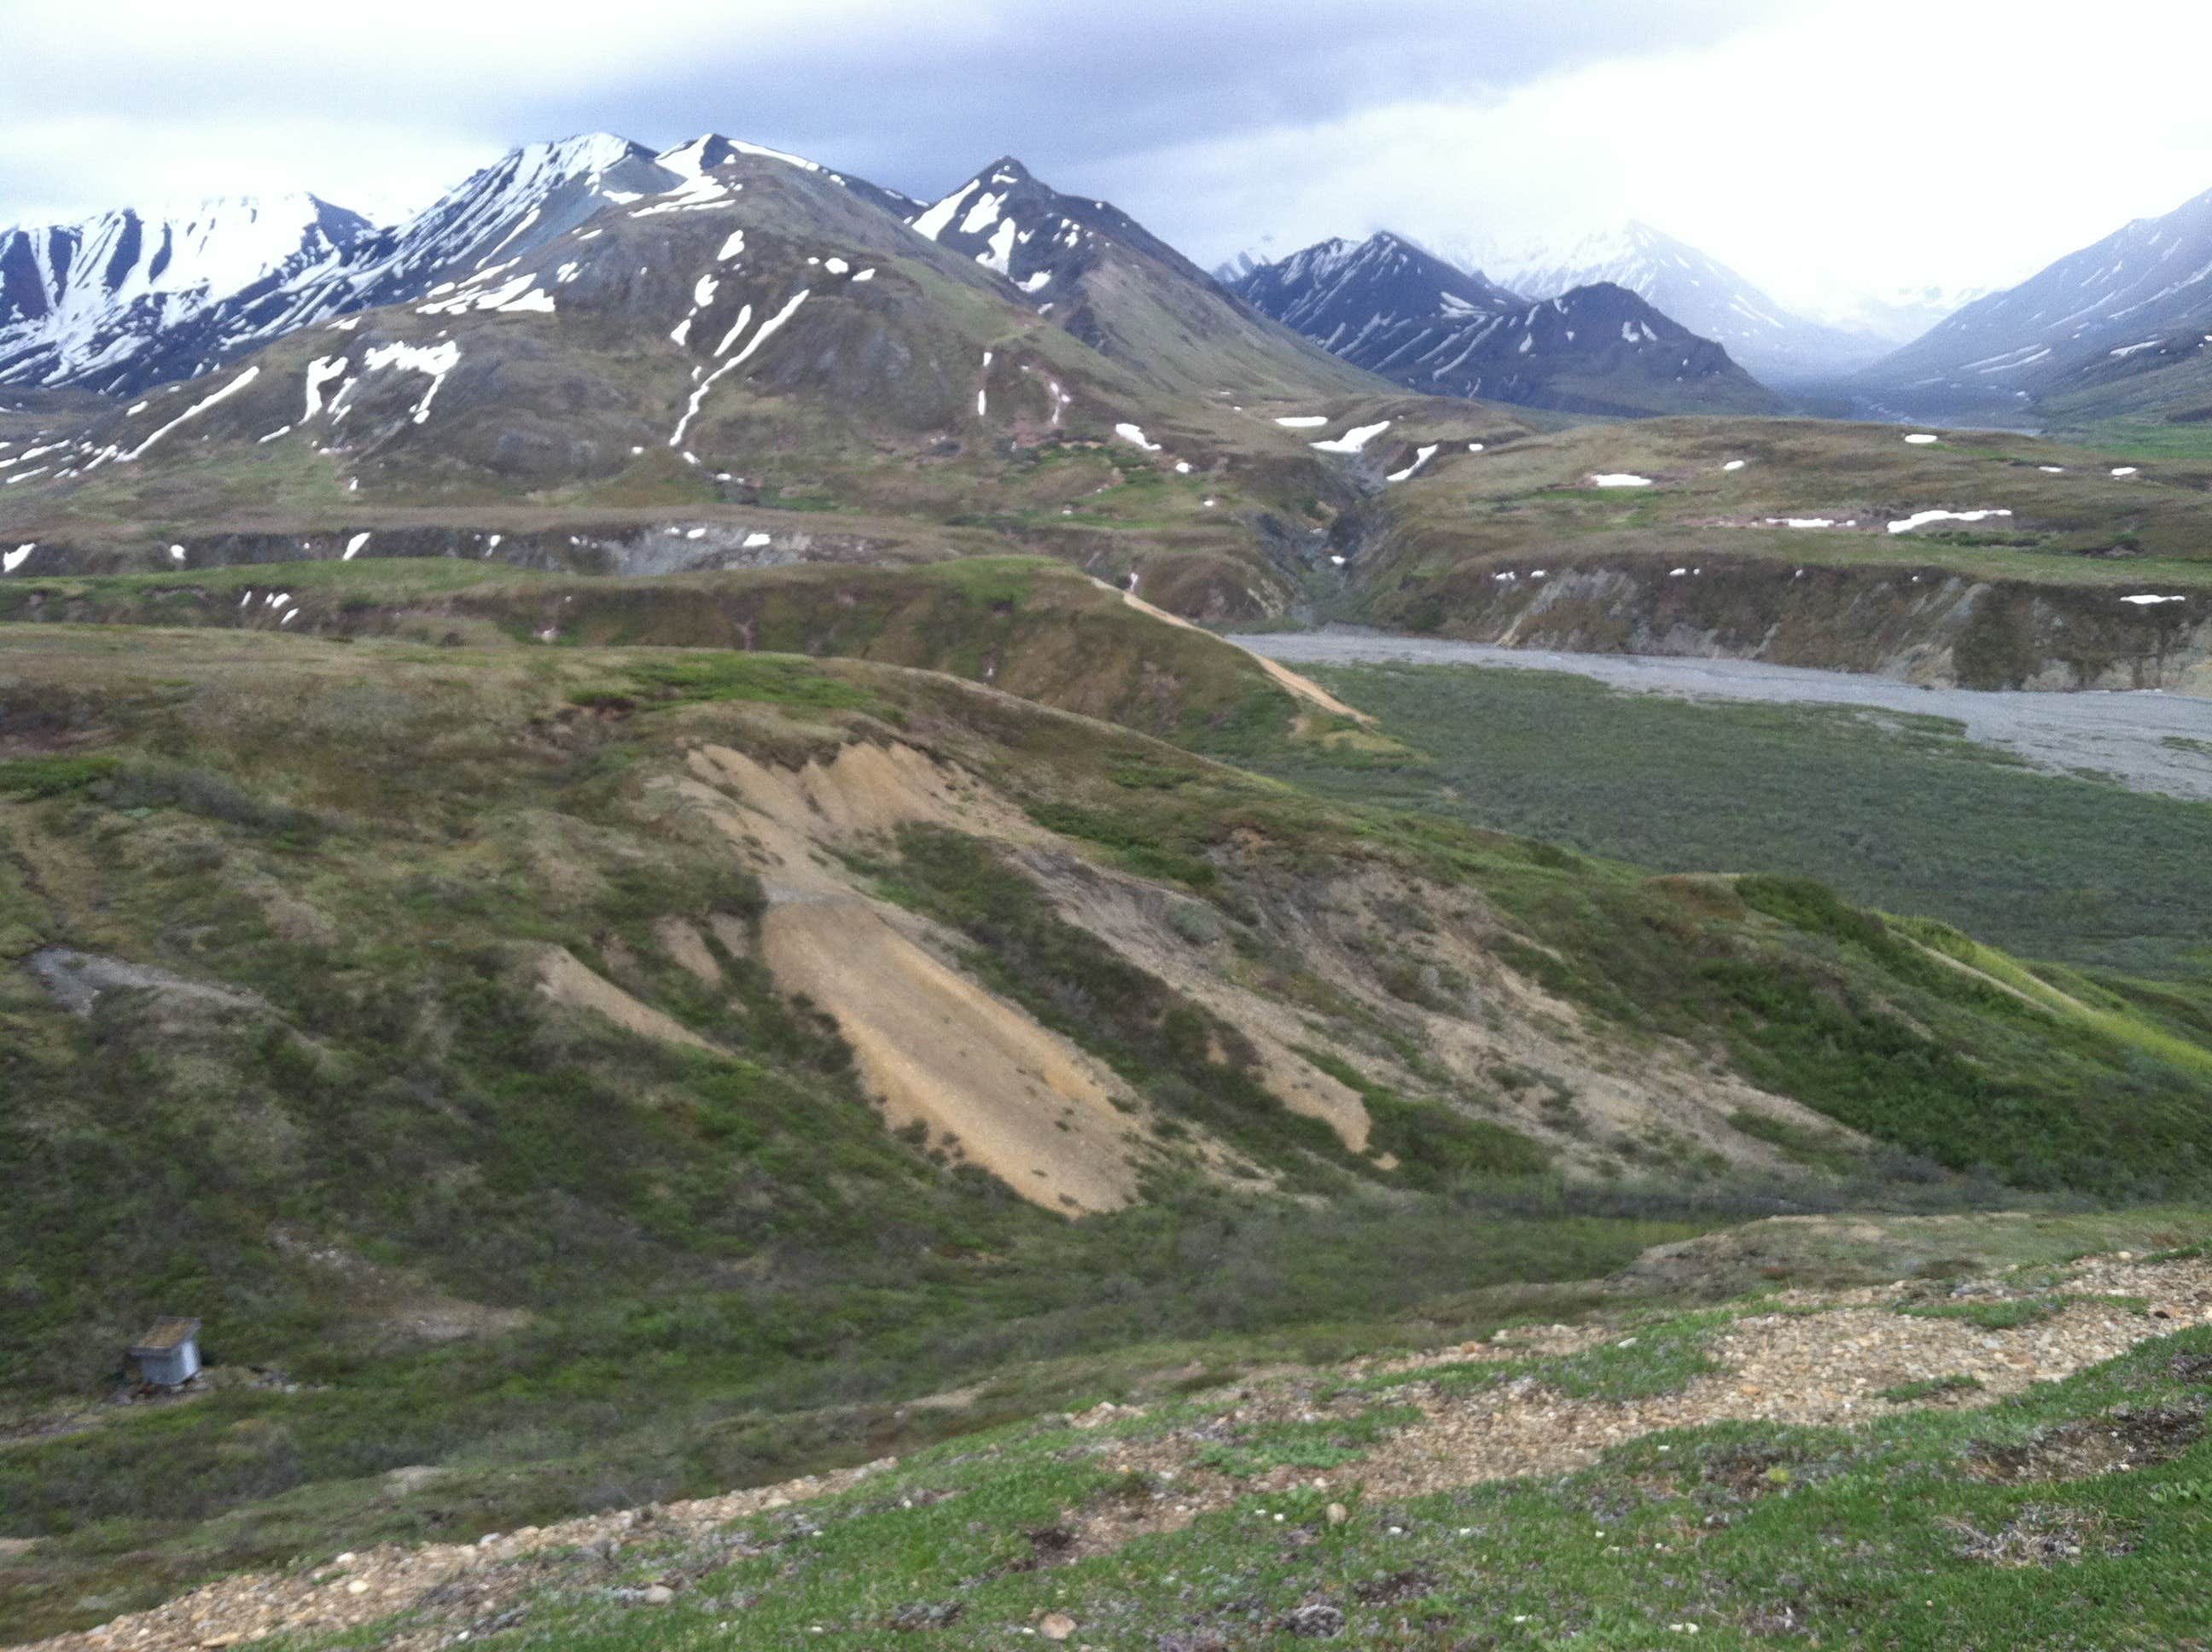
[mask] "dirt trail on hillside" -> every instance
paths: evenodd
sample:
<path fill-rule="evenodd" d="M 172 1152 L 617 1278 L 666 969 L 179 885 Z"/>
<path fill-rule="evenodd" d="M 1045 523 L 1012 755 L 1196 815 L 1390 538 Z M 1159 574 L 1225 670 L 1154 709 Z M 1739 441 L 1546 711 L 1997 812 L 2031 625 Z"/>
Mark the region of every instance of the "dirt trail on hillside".
<path fill-rule="evenodd" d="M 1147 1438 L 1142 1407 L 1104 1404 L 1069 1419 L 1068 1449 L 1116 1473 L 1150 1475 L 1158 1489 L 1149 1498 L 1118 1494 L 1066 1515 L 1062 1559 L 1104 1553 L 1141 1534 L 1179 1529 L 1200 1515 L 1297 1486 L 1393 1500 L 1497 1479 L 1561 1473 L 1591 1465 L 1609 1448 L 1648 1433 L 1731 1419 L 1848 1426 L 1903 1410 L 1881 1395 L 1896 1384 L 1968 1376 L 1982 1386 L 1929 1397 L 1920 1404 L 1977 1406 L 2120 1355 L 2140 1342 L 2212 1321 L 2212 1259 L 2194 1255 L 2154 1262 L 2121 1252 L 2024 1279 L 2016 1276 L 1773 1296 L 1714 1332 L 1705 1351 L 1717 1367 L 1674 1394 L 1624 1402 L 1571 1398 L 1528 1375 L 1469 1393 L 1436 1382 L 1452 1369 L 1632 1345 L 1633 1330 L 1595 1325 L 1532 1327 L 1422 1355 L 1277 1375 L 1223 1394 L 1220 1406 Z M 725 1527 L 886 1474 L 897 1465 L 890 1458 L 863 1467 L 711 1499 L 594 1515 L 459 1546 L 384 1546 L 294 1571 L 234 1576 L 96 1629 L 37 1643 L 40 1652 L 210 1652 L 270 1637 L 329 1634 L 410 1613 L 374 1646 L 414 1652 L 505 1626 L 517 1605 L 556 1574 L 553 1551 L 582 1552 L 613 1575 L 633 1544 L 665 1556 L 670 1536 L 693 1538 L 700 1570 L 712 1570 L 749 1540 Z M 1322 1474 L 1286 1468 L 1237 1479 L 1198 1465 L 1201 1451 L 1252 1428 L 1358 1414 L 1379 1403 L 1411 1405 L 1420 1417 L 1357 1461 Z M 1969 1473 L 2044 1477 L 2108 1471 L 2130 1463 L 2125 1427 L 2116 1425 L 2069 1461 L 2013 1465 L 2000 1452 Z M 1905 1316 L 1898 1308 L 2018 1300 L 2064 1303 L 2048 1317 L 2008 1330 L 1985 1329 L 1963 1319 Z M 677 1563 L 666 1584 L 629 1590 L 640 1606 L 671 1598 L 685 1580 Z M 1337 1393 L 1347 1382 L 1402 1376 L 1402 1387 Z M 1753 1454 L 1745 1473 L 1764 1472 Z"/>
<path fill-rule="evenodd" d="M 1248 653 L 1272 679 L 1295 696 L 1322 709 L 1367 725 L 1374 722 L 1371 715 L 1350 707 L 1308 678 L 1241 640 L 1232 640 L 1206 632 Z M 1205 629 L 1103 581 L 1097 581 L 1103 588 L 1115 591 L 1127 605 L 1164 623 L 1187 629 L 1203 632 Z"/>

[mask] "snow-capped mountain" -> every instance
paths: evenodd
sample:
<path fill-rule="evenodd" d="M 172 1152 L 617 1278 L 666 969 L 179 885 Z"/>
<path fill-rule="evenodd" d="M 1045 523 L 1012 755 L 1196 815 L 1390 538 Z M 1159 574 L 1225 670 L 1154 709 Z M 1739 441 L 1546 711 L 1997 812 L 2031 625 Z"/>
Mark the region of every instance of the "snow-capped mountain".
<path fill-rule="evenodd" d="M 520 260 L 575 229 L 606 207 L 659 195 L 700 175 L 717 140 L 710 136 L 659 155 L 613 134 L 593 133 L 523 146 L 480 171 L 411 219 L 362 238 L 344 252 L 275 288 L 219 307 L 188 341 L 196 371 L 203 371 L 292 331 L 357 311 L 414 301 L 502 261 Z"/>
<path fill-rule="evenodd" d="M 2021 284 L 1972 302 L 1909 344 L 1867 367 L 1861 377 L 1902 407 L 1936 409 L 2015 406 L 2086 376 L 2103 382 L 2171 364 L 2178 347 L 2192 352 L 2212 331 L 2212 191 L 2161 216 L 2136 220 L 2099 242 L 2065 256 Z"/>
<path fill-rule="evenodd" d="M 1231 288 L 1252 304 L 1334 353 L 1370 367 L 1390 359 L 1407 329 L 1434 330 L 1441 321 L 1479 322 L 1529 307 L 1528 299 L 1445 262 L 1406 239 L 1385 230 L 1356 244 L 1339 238 L 1316 244 L 1277 263 L 1246 268 Z"/>
<path fill-rule="evenodd" d="M 188 212 L 151 218 L 125 209 L 73 223 L 0 231 L 0 383 L 118 391 L 192 370 L 190 366 L 163 362 L 167 341 L 224 304 L 271 292 L 305 271 L 348 251 L 371 230 L 367 220 L 309 194 L 215 200 Z"/>
<path fill-rule="evenodd" d="M 592 133 L 523 146 L 476 173 L 408 222 L 380 229 L 305 197 L 324 216 L 287 239 L 276 228 L 264 230 L 259 263 L 252 240 L 229 229 L 234 213 L 204 234 L 204 263 L 222 277 L 193 286 L 191 302 L 138 303 L 139 288 L 126 281 L 117 290 L 122 319 L 100 331 L 49 319 L 17 349 L 9 349 L 17 258 L 35 278 L 40 265 L 0 240 L 0 383 L 78 386 L 132 394 L 157 383 L 194 376 L 289 333 L 357 311 L 409 301 L 549 246 L 608 208 L 653 198 L 665 205 L 689 185 L 714 198 L 713 170 L 741 155 L 760 156 L 815 173 L 901 216 L 916 207 L 904 197 L 790 155 L 712 133 L 657 153 L 615 134 Z M 149 254 L 142 280 L 163 293 L 179 280 L 173 260 L 157 264 Z M 67 351 L 40 348 L 48 334 L 94 340 Z M 63 265 L 84 270 L 89 253 L 77 253 Z"/>
<path fill-rule="evenodd" d="M 1610 282 L 1594 283 L 1536 302 L 1442 259 L 1387 231 L 1357 244 L 1332 240 L 1247 273 L 1235 287 L 1248 301 L 1343 358 L 1393 381 L 1427 393 L 1477 398 L 1570 411 L 1619 416 L 1774 410 L 1779 404 L 1717 343 L 1698 337 L 1628 289 Z"/>
<path fill-rule="evenodd" d="M 1864 363 L 1881 352 L 1885 340 L 1840 331 L 1789 312 L 1743 276 L 1701 252 L 1646 224 L 1632 221 L 1618 228 L 1596 232 L 1573 240 L 1520 247 L 1481 247 L 1476 259 L 1492 278 L 1534 299 L 1555 296 L 1577 287 L 1607 282 L 1634 292 L 1694 334 L 1720 343 L 1750 372 L 1776 383 L 1826 377 Z"/>
<path fill-rule="evenodd" d="M 1063 193 L 1032 176 L 1018 160 L 1004 155 L 939 200 L 907 216 L 915 233 L 998 274 L 1039 310 L 1094 349 L 1125 360 L 1142 360 L 1155 369 L 1180 370 L 1190 384 L 1256 394 L 1278 385 L 1328 383 L 1339 389 L 1370 388 L 1299 337 L 1240 303 L 1216 279 L 1110 203 Z"/>
<path fill-rule="evenodd" d="M 971 452 L 981 465 L 1048 442 L 1118 443 L 1187 477 L 1219 461 L 1218 404 L 1268 398 L 1310 404 L 1389 386 L 1259 315 L 1110 206 L 1063 198 L 1002 165 L 931 210 L 794 157 L 712 137 L 655 154 L 611 139 L 519 150 L 407 225 L 376 234 L 198 336 L 219 359 L 204 374 L 84 414 L 73 431 L 0 456 L 10 502 L 248 453 L 322 474 L 363 505 L 459 486 L 523 493 L 634 473 L 648 487 L 750 491 L 772 484 L 850 494 L 887 454 L 927 461 Z M 943 470 L 933 482 L 900 472 L 901 507 L 934 486 L 942 509 L 970 510 L 972 472 Z M 1295 501 L 1330 485 L 1329 462 L 1292 451 L 1281 485 Z M 1248 418 L 1235 426 L 1262 434 L 1270 467 L 1285 462 L 1281 434 Z M 1059 300 L 1042 300 L 1011 277 L 1035 262 Z"/>
<path fill-rule="evenodd" d="M 1065 294 L 1096 264 L 1106 246 L 1115 243 L 1168 264 L 1204 284 L 1212 279 L 1127 216 L 1105 202 L 1067 196 L 1037 179 L 1015 157 L 1001 156 L 952 192 L 908 216 L 915 233 L 990 268 L 1045 304 Z"/>

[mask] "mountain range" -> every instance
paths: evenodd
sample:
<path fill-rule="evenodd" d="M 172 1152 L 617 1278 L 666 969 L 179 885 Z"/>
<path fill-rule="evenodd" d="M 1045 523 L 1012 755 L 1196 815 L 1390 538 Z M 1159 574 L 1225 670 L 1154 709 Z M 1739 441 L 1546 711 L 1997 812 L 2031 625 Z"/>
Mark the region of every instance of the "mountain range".
<path fill-rule="evenodd" d="M 1646 224 L 1632 221 L 1617 228 L 1595 232 L 1567 242 L 1482 251 L 1479 260 L 1494 278 L 1533 298 L 1551 298 L 1589 284 L 1609 283 L 1635 293 L 1691 332 L 1723 345 L 1743 367 L 1765 382 L 1788 384 L 1821 379 L 1870 359 L 1882 349 L 1880 339 L 1841 330 L 1792 313 L 1738 273 L 1693 247 Z"/>
<path fill-rule="evenodd" d="M 1334 240 L 1244 273 L 1232 288 L 1255 307 L 1350 361 L 1422 392 L 1484 398 L 1583 415 L 1633 416 L 1662 412 L 1776 412 L 1781 401 L 1739 367 L 1721 346 L 1693 334 L 1624 286 L 1600 280 L 1538 301 L 1447 263 L 1402 237 L 1384 231 L 1358 245 Z"/>
<path fill-rule="evenodd" d="M 1110 203 L 1061 193 L 1004 155 L 933 202 L 713 133 L 658 152 L 606 132 L 527 144 L 405 221 L 383 228 L 312 196 L 214 203 L 167 219 L 117 211 L 78 223 L 0 232 L 0 385 L 141 399 L 371 312 L 389 317 L 350 372 L 411 371 L 450 355 L 467 363 L 440 394 L 448 414 L 499 395 L 512 417 L 483 448 L 438 443 L 448 471 L 464 459 L 538 483 L 609 476 L 657 443 L 644 404 L 709 395 L 743 329 L 762 324 L 747 355 L 747 379 L 828 398 L 851 433 L 888 419 L 908 435 L 989 416 L 993 391 L 981 380 L 1014 364 L 1001 410 L 1055 427 L 1088 389 L 1102 429 L 1181 420 L 1192 437 L 1212 414 L 1243 401 L 1382 393 L 1386 386 L 1590 416 L 1774 412 L 1784 404 L 1768 386 L 1845 385 L 1865 403 L 1915 416 L 2153 416 L 2212 408 L 2212 193 L 2058 261 L 2023 284 L 1970 303 L 1902 348 L 1869 362 L 1880 345 L 1943 301 L 1933 288 L 1870 299 L 1850 331 L 1793 313 L 1714 258 L 1638 222 L 1553 246 L 1486 250 L 1479 268 L 1390 233 L 1324 242 L 1274 262 L 1236 258 L 1211 275 Z M 731 268 L 688 225 L 774 236 L 789 252 L 811 234 L 847 236 L 841 260 L 865 252 L 902 295 L 804 368 L 775 368 L 777 330 L 820 343 L 826 254 L 805 252 L 782 271 L 787 288 L 755 288 L 761 243 Z M 57 477 L 132 458 L 158 431 L 122 426 L 46 467 Z M 254 441 L 314 416 L 319 398 L 297 389 L 298 418 L 283 418 L 268 387 L 222 392 L 233 417 L 268 400 Z M 1051 363 L 1002 352 L 993 341 L 1038 335 L 1036 323 L 1082 350 Z M 610 257 L 635 237 L 687 242 L 674 264 Z M 483 319 L 552 313 L 561 348 Z M 644 330 L 675 348 L 604 360 Z M 856 386 L 890 370 L 902 381 L 889 398 Z M 386 458 L 411 440 L 404 428 L 374 446 Z M 514 387 L 529 382 L 551 398 L 516 404 Z M 664 370 L 685 387 L 643 388 Z M 745 230 L 752 205 L 780 210 Z"/>
<path fill-rule="evenodd" d="M 2193 418 L 2212 414 L 2212 372 L 2202 357 L 2212 337 L 2212 191 L 2160 216 L 2135 220 L 2104 239 L 2057 260 L 2016 287 L 1977 299 L 1907 345 L 1862 370 L 1857 380 L 1887 402 L 1916 411 L 2013 416 L 2037 408 L 2080 417 L 2124 412 Z"/>
<path fill-rule="evenodd" d="M 309 197 L 260 207 L 239 203 L 210 222 L 141 233 L 129 213 L 87 225 L 10 233 L 1 254 L 0 382 L 133 396 L 240 361 L 259 348 L 358 313 L 436 299 L 492 268 L 507 281 L 476 292 L 461 308 L 498 312 L 535 290 L 522 281 L 528 262 L 556 243 L 583 246 L 583 228 L 598 215 L 647 201 L 660 216 L 714 204 L 718 170 L 738 160 L 767 160 L 819 179 L 994 276 L 996 289 L 1113 361 L 1134 363 L 1180 395 L 1372 390 L 1374 382 L 1294 342 L 1303 333 L 1357 367 L 1430 393 L 1480 397 L 1572 412 L 1762 411 L 1778 404 L 1690 325 L 1640 295 L 1659 287 L 1658 268 L 1615 258 L 1593 279 L 1552 290 L 1556 269 L 1510 288 L 1458 270 L 1396 237 L 1381 238 L 1369 260 L 1337 274 L 1334 300 L 1292 299 L 1297 272 L 1224 285 L 1110 203 L 1060 193 L 1005 156 L 928 203 L 776 151 L 713 134 L 658 152 L 609 133 L 522 146 L 403 223 L 381 228 Z M 1316 304 L 1342 311 L 1370 277 L 1389 289 L 1363 298 L 1364 339 L 1353 349 L 1336 319 L 1316 332 Z M 196 261 L 148 252 L 143 266 L 106 248 L 156 241 L 198 248 Z M 1292 307 L 1307 319 L 1280 327 Z"/>
<path fill-rule="evenodd" d="M 1261 314 L 1111 206 L 1060 193 L 1002 158 L 937 202 L 925 203 L 796 157 L 712 135 L 657 153 L 599 134 L 515 151 L 401 227 L 366 235 L 287 280 L 203 307 L 181 330 L 151 330 L 103 362 L 102 383 L 129 387 L 75 422 L 24 414 L 27 440 L 0 443 L 11 573 L 162 554 L 118 524 L 237 516 L 318 521 L 365 510 L 544 504 L 619 510 L 674 503 L 832 510 L 871 517 L 854 547 L 1016 532 L 1200 617 L 1261 616 L 1296 599 L 1297 559 L 1363 492 L 1444 444 L 1492 440 L 1516 427 L 1479 404 L 1413 397 Z M 768 531 L 654 550 L 654 568 L 795 555 Z M 350 556 L 373 538 L 350 527 L 339 538 Z"/>

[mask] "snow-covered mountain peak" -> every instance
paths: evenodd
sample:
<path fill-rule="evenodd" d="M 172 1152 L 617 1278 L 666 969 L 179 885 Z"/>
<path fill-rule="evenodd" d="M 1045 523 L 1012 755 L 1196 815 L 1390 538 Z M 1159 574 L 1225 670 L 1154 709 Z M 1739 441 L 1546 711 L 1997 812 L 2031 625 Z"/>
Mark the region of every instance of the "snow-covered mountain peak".
<path fill-rule="evenodd" d="M 1395 232 L 1383 229 L 1358 242 L 1336 237 L 1299 251 L 1274 264 L 1257 267 L 1235 283 L 1235 290 L 1267 313 L 1333 350 L 1344 354 L 1351 341 L 1406 322 L 1425 324 L 1433 318 L 1488 318 L 1524 307 L 1522 297 L 1446 261 Z"/>
<path fill-rule="evenodd" d="M 436 288 L 535 254 L 610 210 L 655 213 L 724 210 L 748 181 L 723 175 L 733 164 L 757 158 L 830 183 L 902 219 L 918 203 L 775 149 L 709 132 L 658 153 L 616 134 L 597 131 L 521 145 L 480 169 L 410 220 L 380 229 L 308 196 L 213 206 L 153 227 L 124 213 L 58 230 L 0 235 L 0 381 L 132 392 L 167 380 L 191 377 L 284 334 L 357 311 L 416 301 Z M 98 313 L 81 318 L 58 297 L 73 270 L 79 287 L 100 271 Z M 151 306 L 148 298 L 189 289 L 191 302 Z"/>
<path fill-rule="evenodd" d="M 712 171 L 739 157 L 750 156 L 778 161 L 811 173 L 822 173 L 826 170 L 821 164 L 804 156 L 715 133 L 708 133 L 665 150 L 653 157 L 658 165 L 683 177 L 696 177 Z"/>
<path fill-rule="evenodd" d="M 113 375 L 127 375 L 131 361 L 145 338 L 191 323 L 238 293 L 267 288 L 346 252 L 371 230 L 367 220 L 311 195 L 297 193 L 263 197 L 217 197 L 170 215 L 148 216 L 126 208 L 70 223 L 0 230 L 0 380 L 34 385 L 84 384 L 103 388 Z"/>
<path fill-rule="evenodd" d="M 525 144 L 512 151 L 503 162 L 517 178 L 542 179 L 606 173 L 628 160 L 653 158 L 643 146 L 611 132 L 597 131 Z"/>
<path fill-rule="evenodd" d="M 1358 242 L 1327 240 L 1248 272 L 1232 288 L 1255 307 L 1343 359 L 1424 393 L 1462 395 L 1609 415 L 1673 411 L 1760 411 L 1774 401 L 1714 343 L 1691 334 L 1623 285 L 1601 282 L 1531 299 L 1444 260 L 1403 236 L 1384 230 Z"/>
<path fill-rule="evenodd" d="M 1507 246 L 1492 242 L 1454 246 L 1454 255 L 1471 267 L 1477 263 L 1493 280 L 1536 298 L 1553 297 L 1579 287 L 1610 282 L 1634 293 L 1698 336 L 1717 341 L 1751 371 L 1778 380 L 1822 376 L 1863 362 L 1881 349 L 1881 339 L 1844 331 L 1794 314 L 1737 272 L 1686 243 L 1643 221 L 1632 219 L 1574 235 Z"/>
<path fill-rule="evenodd" d="M 909 215 L 908 223 L 917 234 L 970 257 L 1035 295 L 1072 270 L 1071 260 L 1081 258 L 1091 237 L 1101 229 L 1126 240 L 1152 241 L 1146 234 L 1106 203 L 1065 196 L 1036 179 L 1018 158 L 1004 155 L 981 169 L 956 190 Z"/>

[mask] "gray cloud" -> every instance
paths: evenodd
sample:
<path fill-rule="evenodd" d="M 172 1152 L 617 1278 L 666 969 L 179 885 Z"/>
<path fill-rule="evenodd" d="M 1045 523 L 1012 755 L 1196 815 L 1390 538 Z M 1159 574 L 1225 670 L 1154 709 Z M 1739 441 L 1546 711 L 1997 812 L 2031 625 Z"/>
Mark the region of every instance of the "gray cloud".
<path fill-rule="evenodd" d="M 1110 198 L 1200 259 L 1386 226 L 1450 245 L 1572 236 L 1636 215 L 1732 263 L 1786 301 L 1817 302 L 1891 287 L 2008 282 L 2132 216 L 2160 210 L 2212 183 L 2212 118 L 2197 67 L 2212 52 L 2212 13 L 2198 0 L 2134 0 L 2125 27 L 2081 30 L 2057 0 L 1133 0 L 1093 7 L 1030 0 L 380 0 L 373 13 L 281 0 L 103 0 L 96 33 L 67 7 L 0 0 L 0 223 L 301 188 L 380 216 L 417 205 L 518 143 L 602 128 L 660 145 L 712 129 L 797 151 L 915 195 L 938 194 L 998 154 L 1014 152 L 1060 187 Z M 2096 145 L 2002 146 L 2001 112 L 2065 107 L 2071 129 L 2126 133 L 2123 162 Z"/>
<path fill-rule="evenodd" d="M 1750 0 L 1608 0 L 1598 4 L 1531 6 L 1523 0 L 1406 0 L 1388 8 L 1263 0 L 1138 0 L 1108 9 L 1003 4 L 944 28 L 908 18 L 843 42 L 792 38 L 702 50 L 696 64 L 608 88 L 599 106 L 627 127 L 673 136 L 734 125 L 915 194 L 938 192 L 1001 152 L 1079 188 L 1133 153 L 1283 125 L 1315 125 L 1377 105 L 1429 99 L 1480 100 L 1563 70 L 1668 46 L 1701 44 L 1742 27 L 1762 9 Z M 574 111 L 554 104 L 514 112 L 543 125 Z"/>
<path fill-rule="evenodd" d="M 0 99 L 15 137 L 0 136 L 0 159 L 23 157 L 0 172 L 0 222 L 38 203 L 93 199 L 118 168 L 117 135 L 137 127 L 139 164 L 167 126 L 272 131 L 293 122 L 356 128 L 371 166 L 380 146 L 403 171 L 424 150 L 471 142 L 489 155 L 527 139 L 601 128 L 659 143 L 714 129 L 799 150 L 909 192 L 933 192 L 1003 151 L 1076 183 L 1158 144 L 1332 119 L 1376 104 L 1413 99 L 1485 100 L 1538 78 L 1592 62 L 1721 38 L 1757 17 L 1759 0 L 1596 0 L 1531 6 L 1526 0 L 1404 0 L 1387 9 L 1309 0 L 1133 0 L 1106 9 L 1018 0 L 953 0 L 924 8 L 869 0 L 733 7 L 684 0 L 564 9 L 399 0 L 366 28 L 356 15 L 239 0 L 176 27 L 173 10 L 124 0 L 122 16 L 91 40 L 58 9 L 24 9 L 0 72 Z M 87 142 L 40 143 L 40 129 L 75 131 Z M 263 185 L 210 176 L 202 194 Z"/>

